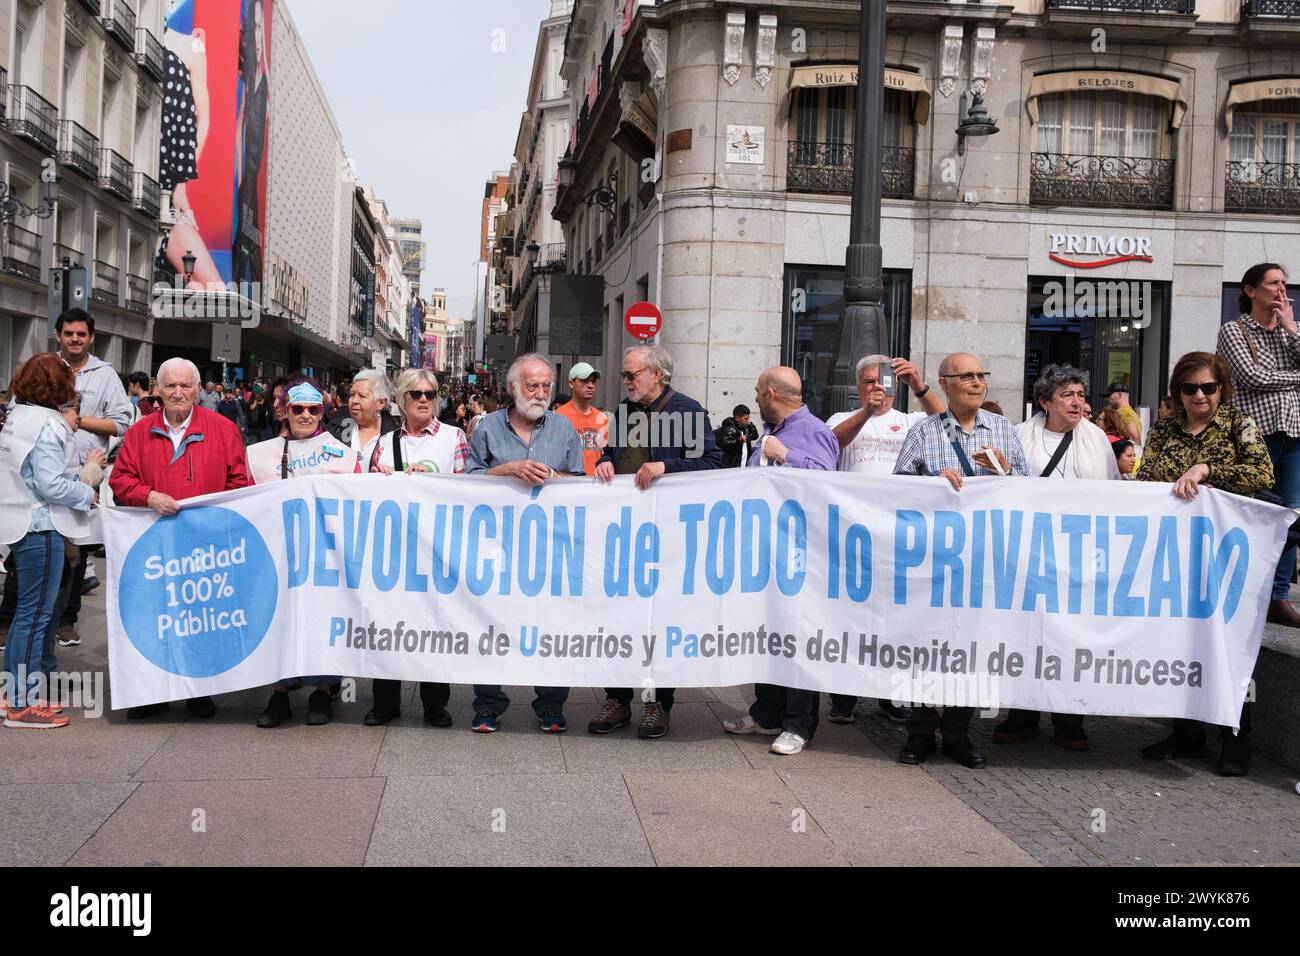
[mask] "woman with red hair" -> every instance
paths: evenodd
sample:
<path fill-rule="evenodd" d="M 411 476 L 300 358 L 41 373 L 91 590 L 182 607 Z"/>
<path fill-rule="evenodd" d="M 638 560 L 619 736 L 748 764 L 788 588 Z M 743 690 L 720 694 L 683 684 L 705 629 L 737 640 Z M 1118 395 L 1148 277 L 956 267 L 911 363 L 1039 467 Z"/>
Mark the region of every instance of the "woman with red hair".
<path fill-rule="evenodd" d="M 51 729 L 66 726 L 70 719 L 41 696 L 43 643 L 59 590 L 66 538 L 84 538 L 89 530 L 88 513 L 98 496 L 90 487 L 66 475 L 66 448 L 72 433 L 59 409 L 76 399 L 75 377 L 69 366 L 55 354 L 45 353 L 30 358 L 19 370 L 12 384 L 13 402 L 0 435 L 0 542 L 9 545 L 15 558 L 19 602 L 10 628 L 4 659 L 5 680 L 14 697 L 0 702 L 6 728 Z"/>

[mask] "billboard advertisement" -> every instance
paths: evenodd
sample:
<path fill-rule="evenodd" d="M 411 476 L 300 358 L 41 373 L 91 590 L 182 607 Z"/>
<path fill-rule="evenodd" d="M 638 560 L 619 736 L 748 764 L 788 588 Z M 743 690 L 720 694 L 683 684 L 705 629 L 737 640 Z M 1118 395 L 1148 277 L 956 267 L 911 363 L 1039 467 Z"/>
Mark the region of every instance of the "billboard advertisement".
<path fill-rule="evenodd" d="M 156 259 L 156 279 L 171 284 L 183 273 L 186 254 L 195 257 L 189 286 L 198 288 L 262 282 L 268 164 L 272 21 L 272 0 L 167 0 L 163 41 L 165 62 L 160 151 L 160 184 L 169 199 L 175 225 L 163 240 Z M 241 294 L 260 300 L 241 287 Z"/>

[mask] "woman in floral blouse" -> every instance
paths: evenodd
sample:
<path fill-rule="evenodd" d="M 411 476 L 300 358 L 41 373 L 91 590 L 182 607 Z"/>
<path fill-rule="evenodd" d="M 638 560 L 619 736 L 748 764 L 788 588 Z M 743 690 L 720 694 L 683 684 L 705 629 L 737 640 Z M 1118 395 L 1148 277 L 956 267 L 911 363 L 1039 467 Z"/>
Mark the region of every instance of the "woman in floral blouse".
<path fill-rule="evenodd" d="M 1186 501 L 1196 497 L 1202 485 L 1245 496 L 1273 487 L 1273 466 L 1261 433 L 1253 419 L 1230 404 L 1232 395 L 1230 371 L 1224 360 L 1208 352 L 1192 352 L 1182 357 L 1172 371 L 1170 389 L 1176 413 L 1152 425 L 1138 471 L 1138 480 L 1173 483 L 1173 494 Z M 1143 749 L 1143 756 L 1149 759 L 1208 757 L 1205 726 L 1196 720 L 1176 719 L 1172 735 Z M 1230 728 L 1222 728 L 1222 750 L 1216 770 L 1226 776 L 1246 775 L 1249 765 L 1249 703 L 1242 708 L 1239 734 L 1234 735 Z"/>

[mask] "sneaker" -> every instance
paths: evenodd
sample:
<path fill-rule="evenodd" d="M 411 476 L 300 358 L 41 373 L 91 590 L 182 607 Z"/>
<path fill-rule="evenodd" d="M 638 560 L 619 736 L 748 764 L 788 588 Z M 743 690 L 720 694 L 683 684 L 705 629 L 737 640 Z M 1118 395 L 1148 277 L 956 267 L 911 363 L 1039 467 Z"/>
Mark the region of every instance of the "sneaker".
<path fill-rule="evenodd" d="M 611 699 L 607 699 L 598 713 L 588 724 L 588 732 L 595 734 L 607 734 L 629 724 L 631 719 L 630 705 Z"/>
<path fill-rule="evenodd" d="M 906 705 L 897 705 L 889 700 L 882 699 L 878 701 L 878 709 L 893 722 L 898 723 L 906 723 L 911 717 L 913 712 L 911 707 Z"/>
<path fill-rule="evenodd" d="M 267 729 L 279 727 L 283 722 L 292 716 L 289 697 L 286 692 L 274 691 L 271 696 L 265 709 L 258 717 L 256 723 L 257 727 Z"/>
<path fill-rule="evenodd" d="M 540 715 L 539 716 L 540 725 L 543 732 L 552 733 L 564 733 L 567 729 L 567 721 L 562 712 L 558 711 L 549 711 Z"/>
<path fill-rule="evenodd" d="M 643 739 L 657 739 L 665 736 L 669 728 L 669 714 L 662 704 L 655 702 L 648 702 L 645 706 L 645 711 L 637 732 L 637 737 Z"/>
<path fill-rule="evenodd" d="M 770 746 L 770 752 L 781 755 L 794 755 L 800 753 L 804 748 L 807 742 L 800 736 L 790 732 L 783 732 Z"/>
<path fill-rule="evenodd" d="M 310 695 L 308 702 L 308 712 L 304 723 L 308 726 L 322 726 L 331 722 L 333 715 L 333 709 L 332 698 L 328 692 L 318 689 Z"/>
<path fill-rule="evenodd" d="M 476 733 L 493 733 L 497 731 L 498 727 L 498 714 L 488 711 L 479 711 L 471 720 L 471 730 Z"/>
<path fill-rule="evenodd" d="M 775 737 L 781 735 L 781 730 L 777 728 L 766 728 L 756 723 L 750 715 L 747 714 L 740 718 L 724 720 L 722 724 L 727 733 L 738 735 L 743 734 L 757 734 Z"/>
<path fill-rule="evenodd" d="M 828 720 L 833 723 L 840 724 L 853 724 L 856 701 L 853 697 L 845 701 L 832 699 Z"/>
<path fill-rule="evenodd" d="M 99 588 L 101 583 L 97 576 L 92 575 L 84 579 L 80 593 L 83 596 L 89 595 Z"/>
<path fill-rule="evenodd" d="M 63 625 L 58 628 L 57 633 L 57 642 L 59 647 L 71 647 L 80 646 L 82 642 L 81 638 L 73 625 Z"/>
<path fill-rule="evenodd" d="M 9 710 L 3 722 L 5 727 L 21 729 L 54 729 L 67 726 L 70 722 L 70 718 L 65 714 L 56 712 L 47 708 L 36 706 L 30 706 L 21 710 Z"/>

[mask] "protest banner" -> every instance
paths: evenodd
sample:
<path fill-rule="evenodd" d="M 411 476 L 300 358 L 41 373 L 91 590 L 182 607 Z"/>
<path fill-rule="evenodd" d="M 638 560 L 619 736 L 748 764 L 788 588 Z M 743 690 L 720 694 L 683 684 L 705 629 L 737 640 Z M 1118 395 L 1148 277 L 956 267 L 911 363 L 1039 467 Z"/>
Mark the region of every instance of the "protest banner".
<path fill-rule="evenodd" d="M 108 512 L 110 678 L 115 709 L 254 687 L 302 674 L 555 686 L 726 686 L 757 681 L 894 700 L 1070 713 L 1186 717 L 1235 727 L 1257 655 L 1276 561 L 1292 512 L 1207 488 L 1191 503 L 1177 500 L 1166 485 L 986 478 L 969 480 L 958 494 L 943 479 L 885 478 L 765 469 L 665 477 L 644 493 L 623 477 L 606 487 L 586 478 L 557 479 L 536 490 L 512 479 L 469 476 L 309 476 L 187 501 L 174 518 L 126 508 Z"/>

